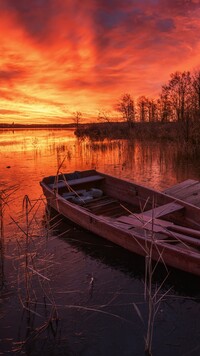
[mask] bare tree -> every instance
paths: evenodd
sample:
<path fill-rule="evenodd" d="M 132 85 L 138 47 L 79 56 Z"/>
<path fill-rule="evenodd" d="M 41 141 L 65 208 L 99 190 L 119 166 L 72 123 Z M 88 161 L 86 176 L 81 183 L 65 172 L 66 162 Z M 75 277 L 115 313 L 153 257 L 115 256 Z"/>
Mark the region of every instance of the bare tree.
<path fill-rule="evenodd" d="M 116 110 L 120 112 L 122 115 L 124 120 L 131 126 L 132 124 L 135 120 L 135 108 L 134 101 L 131 96 L 130 94 L 124 94 L 119 101 L 116 106 Z"/>
<path fill-rule="evenodd" d="M 157 107 L 159 114 L 158 113 L 161 122 L 167 122 L 172 121 L 173 114 L 172 109 L 172 107 L 170 101 L 168 97 L 168 91 L 165 91 L 164 86 L 163 86 L 161 95 L 157 102 Z"/>
<path fill-rule="evenodd" d="M 148 113 L 149 115 L 148 102 L 149 104 L 148 98 L 147 98 L 144 96 L 140 96 L 137 101 L 137 105 L 138 111 L 139 120 L 140 122 L 144 122 L 149 121 L 149 120 Z"/>
<path fill-rule="evenodd" d="M 107 112 L 103 110 L 101 110 L 100 112 L 99 110 L 98 117 L 98 121 L 102 122 L 106 122 L 110 124 L 110 120 L 111 121 Z"/>
<path fill-rule="evenodd" d="M 174 119 L 178 121 L 182 121 L 183 122 L 187 120 L 190 112 L 191 106 L 191 77 L 190 72 L 186 71 L 182 72 L 176 72 L 171 74 L 171 78 L 168 84 L 162 87 L 162 96 L 166 98 L 170 104 L 172 111 L 174 115 Z"/>
<path fill-rule="evenodd" d="M 78 129 L 80 123 L 82 118 L 82 113 L 79 111 L 77 111 L 73 113 L 73 120 L 76 126 L 76 129 Z"/>
<path fill-rule="evenodd" d="M 192 82 L 194 93 L 194 102 L 193 100 L 194 112 L 195 120 L 200 120 L 200 70 L 195 70 L 192 78 Z"/>
<path fill-rule="evenodd" d="M 148 99 L 148 112 L 149 122 L 153 122 L 158 121 L 158 111 L 157 102 L 153 99 Z"/>

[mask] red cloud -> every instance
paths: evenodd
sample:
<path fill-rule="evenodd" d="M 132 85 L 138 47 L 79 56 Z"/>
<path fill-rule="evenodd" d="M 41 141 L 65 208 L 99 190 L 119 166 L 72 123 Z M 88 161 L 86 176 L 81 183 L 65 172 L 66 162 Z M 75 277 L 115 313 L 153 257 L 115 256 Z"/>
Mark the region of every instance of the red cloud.
<path fill-rule="evenodd" d="M 0 71 L 1 107 L 6 113 L 21 112 L 20 117 L 32 119 L 52 120 L 59 117 L 66 123 L 66 116 L 77 110 L 82 111 L 85 116 L 94 118 L 100 108 L 112 109 L 119 96 L 126 91 L 137 97 L 141 95 L 157 96 L 162 84 L 168 80 L 171 73 L 177 70 L 189 70 L 199 65 L 199 23 L 200 5 L 196 0 L 190 1 L 169 0 L 159 1 L 151 0 L 147 2 L 143 1 L 98 0 L 48 0 L 48 7 L 45 1 L 37 0 L 31 3 L 24 0 L 0 0 L 0 8 L 1 18 L 0 29 L 1 33 L 0 44 L 1 55 L 0 60 Z"/>

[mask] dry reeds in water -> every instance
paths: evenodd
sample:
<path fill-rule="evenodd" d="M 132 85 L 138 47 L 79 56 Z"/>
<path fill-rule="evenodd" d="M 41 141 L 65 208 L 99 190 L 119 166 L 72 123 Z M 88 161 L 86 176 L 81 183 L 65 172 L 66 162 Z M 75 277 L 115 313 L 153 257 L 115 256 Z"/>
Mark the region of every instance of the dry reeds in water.
<path fill-rule="evenodd" d="M 143 247 L 145 254 L 145 268 L 144 291 L 144 298 L 147 308 L 147 320 L 144 319 L 137 305 L 133 303 L 135 311 L 142 322 L 145 327 L 146 325 L 145 344 L 145 356 L 152 356 L 152 350 L 153 336 L 155 325 L 155 319 L 158 312 L 161 304 L 164 299 L 169 292 L 169 290 L 161 294 L 161 290 L 168 277 L 168 273 L 167 268 L 163 260 L 162 252 L 156 244 L 156 237 L 154 231 L 154 207 L 152 210 L 152 215 L 149 219 L 148 223 L 150 223 L 153 228 L 149 231 L 143 230 L 146 235 L 145 239 L 146 243 Z M 154 285 L 153 278 L 159 263 L 161 263 L 165 266 L 166 272 L 166 276 L 163 280 L 158 287 Z M 153 261 L 153 252 L 155 249 L 158 256 L 156 264 Z M 153 201 L 152 205 L 155 207 L 155 203 Z M 143 211 L 144 207 L 140 210 Z M 148 199 L 145 203 L 147 204 Z"/>
<path fill-rule="evenodd" d="M 43 203 L 43 199 L 39 199 L 33 203 L 26 194 L 23 200 L 23 213 L 20 218 L 16 220 L 11 217 L 19 232 L 16 239 L 18 250 L 18 264 L 15 266 L 18 271 L 18 298 L 23 309 L 23 313 L 26 316 L 25 321 L 27 324 L 26 328 L 27 332 L 23 341 L 19 345 L 18 351 L 19 351 L 38 337 L 43 333 L 47 331 L 52 333 L 53 337 L 56 337 L 58 325 L 58 314 L 56 304 L 50 283 L 51 283 L 51 270 L 53 273 L 53 266 L 55 269 L 55 264 L 53 260 L 54 256 L 48 250 L 47 240 L 46 237 L 51 236 L 50 225 L 47 233 L 47 226 L 41 225 L 41 211 L 44 207 Z M 39 219 L 37 216 L 39 212 Z"/>
<path fill-rule="evenodd" d="M 13 193 L 17 190 L 17 186 L 12 186 L 12 187 L 1 190 L 0 191 L 0 289 L 2 289 L 4 285 L 5 281 L 4 266 L 4 215 L 6 206 L 8 206 L 10 197 L 12 198 Z"/>
<path fill-rule="evenodd" d="M 1 290 L 4 284 L 4 234 L 3 217 L 3 210 L 4 208 L 3 203 L 2 192 L 0 192 L 0 286 Z"/>

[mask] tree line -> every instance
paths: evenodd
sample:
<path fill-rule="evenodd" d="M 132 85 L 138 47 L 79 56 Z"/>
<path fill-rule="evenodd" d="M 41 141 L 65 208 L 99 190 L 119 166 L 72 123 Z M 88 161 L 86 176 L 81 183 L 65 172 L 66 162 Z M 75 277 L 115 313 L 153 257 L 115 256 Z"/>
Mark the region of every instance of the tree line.
<path fill-rule="evenodd" d="M 135 122 L 167 122 L 176 121 L 185 123 L 200 121 L 200 69 L 191 73 L 188 71 L 172 73 L 167 84 L 162 86 L 161 93 L 157 99 L 152 99 L 145 96 L 140 96 L 135 103 L 131 95 L 127 93 L 122 95 L 115 107 L 116 110 L 121 113 L 124 120 L 130 125 Z"/>
<path fill-rule="evenodd" d="M 173 135 L 168 132 L 168 136 L 174 136 L 174 130 L 176 130 L 176 138 L 181 141 L 190 142 L 198 146 L 200 145 L 200 69 L 192 72 L 188 71 L 177 71 L 171 74 L 168 82 L 161 87 L 160 95 L 156 98 L 150 98 L 145 96 L 141 96 L 136 99 L 133 98 L 130 93 L 124 93 L 113 106 L 114 110 L 121 114 L 122 123 L 128 124 L 129 128 L 134 128 L 135 133 L 139 126 L 135 123 L 146 124 L 144 125 L 139 125 L 141 130 L 148 130 L 147 127 L 159 126 L 160 130 L 165 126 L 166 130 L 172 127 L 173 122 Z M 102 110 L 97 117 L 98 121 L 107 125 L 107 132 L 109 128 L 113 130 L 113 121 L 117 122 L 111 118 L 107 112 Z M 82 113 L 78 111 L 72 114 L 77 131 L 82 120 Z M 152 125 L 148 125 L 148 123 L 152 123 Z M 133 129 L 129 131 L 133 133 Z"/>

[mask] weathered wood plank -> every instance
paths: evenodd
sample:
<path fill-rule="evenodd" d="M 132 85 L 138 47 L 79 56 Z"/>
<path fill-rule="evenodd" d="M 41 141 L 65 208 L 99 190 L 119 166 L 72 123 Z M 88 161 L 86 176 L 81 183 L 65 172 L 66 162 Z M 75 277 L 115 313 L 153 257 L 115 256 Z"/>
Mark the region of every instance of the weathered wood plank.
<path fill-rule="evenodd" d="M 173 196 L 179 199 L 185 200 L 187 198 L 191 196 L 195 196 L 199 194 L 200 192 L 200 184 L 199 182 L 195 184 L 186 188 L 187 189 L 184 189 L 178 192 Z"/>
<path fill-rule="evenodd" d="M 104 197 L 97 198 L 92 200 L 92 201 L 85 204 L 88 208 L 92 208 L 91 209 L 100 207 L 104 205 L 107 205 L 109 203 L 117 202 L 116 200 L 107 196 L 102 196 Z"/>
<path fill-rule="evenodd" d="M 141 213 L 140 215 L 144 215 L 156 218 L 162 217 L 169 214 L 179 211 L 183 210 L 184 208 L 185 207 L 181 205 L 173 202 L 171 203 L 165 204 L 163 205 Z"/>
<path fill-rule="evenodd" d="M 200 239 L 200 231 L 198 230 L 193 229 L 181 226 L 175 224 L 171 224 L 171 226 L 168 226 L 168 228 L 170 231 L 174 231 L 186 234 L 190 236 L 192 236 Z"/>
<path fill-rule="evenodd" d="M 81 184 L 87 184 L 87 183 L 100 181 L 105 179 L 105 178 L 99 175 L 92 175 L 94 176 L 90 176 L 76 179 L 66 181 L 64 180 L 59 181 L 52 184 L 49 184 L 50 187 L 56 189 L 62 188 L 70 186 L 70 187 L 73 186 Z"/>
<path fill-rule="evenodd" d="M 133 227 L 136 227 L 143 228 L 150 231 L 155 232 L 165 232 L 165 230 L 166 228 L 158 224 L 154 223 L 152 225 L 152 222 L 144 221 L 143 220 L 136 217 L 130 216 L 122 216 L 118 218 L 117 217 L 117 221 L 126 223 L 130 225 L 132 224 Z"/>
<path fill-rule="evenodd" d="M 196 184 L 200 182 L 192 179 L 187 179 L 189 180 L 186 180 L 173 186 L 168 188 L 163 191 L 163 193 L 165 193 L 172 196 L 176 196 L 176 194 L 182 190 L 184 190 L 191 186 Z"/>
<path fill-rule="evenodd" d="M 195 180 L 189 179 L 185 181 L 167 189 L 163 192 L 178 199 L 182 200 L 195 206 L 200 207 L 200 182 Z"/>
<path fill-rule="evenodd" d="M 105 208 L 107 206 L 112 204 L 112 205 L 119 202 L 117 202 L 117 201 L 111 198 L 109 200 L 105 200 L 100 202 L 97 202 L 97 203 L 90 206 L 88 207 L 93 211 L 95 211 L 99 209 Z"/>
<path fill-rule="evenodd" d="M 200 239 L 190 236 L 188 236 L 182 233 L 181 232 L 180 230 L 176 232 L 177 231 L 172 231 L 172 223 L 171 225 L 169 221 L 169 227 L 164 227 L 156 223 L 149 222 L 145 222 L 136 218 L 123 216 L 119 218 L 116 220 L 120 222 L 127 223 L 130 229 L 130 227 L 131 223 L 133 228 L 141 228 L 145 230 L 149 231 L 153 233 L 160 233 L 170 238 L 169 243 L 180 241 L 193 246 L 200 248 Z M 188 233 L 189 231 L 188 230 L 192 231 L 192 229 L 186 229 L 182 232 Z M 200 233 L 196 230 L 193 230 L 193 233 Z M 155 234 L 155 238 L 156 240 L 156 236 Z M 195 236 L 198 237 L 200 236 Z"/>
<path fill-rule="evenodd" d="M 95 212 L 91 210 L 90 211 L 96 215 L 100 215 L 104 217 L 106 217 L 111 216 L 109 217 L 117 216 L 121 216 L 122 213 L 121 208 L 120 206 L 115 204 L 113 205 L 112 206 L 111 204 L 106 207 L 102 207 L 95 211 Z"/>
<path fill-rule="evenodd" d="M 183 200 L 186 202 L 194 205 L 200 207 L 200 192 L 196 195 L 193 194 L 193 195 L 186 198 Z"/>
<path fill-rule="evenodd" d="M 169 221 L 163 220 L 150 216 L 142 214 L 132 214 L 128 216 L 134 218 L 135 218 L 140 220 L 144 222 L 145 223 L 147 222 L 159 225 L 163 227 L 175 226 L 174 225 L 174 223 Z"/>
<path fill-rule="evenodd" d="M 180 241 L 192 246 L 194 246 L 200 248 L 200 240 L 196 238 L 189 236 L 187 236 L 183 234 L 171 231 L 168 231 L 168 236 L 175 239 L 175 241 Z"/>

